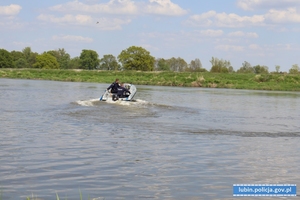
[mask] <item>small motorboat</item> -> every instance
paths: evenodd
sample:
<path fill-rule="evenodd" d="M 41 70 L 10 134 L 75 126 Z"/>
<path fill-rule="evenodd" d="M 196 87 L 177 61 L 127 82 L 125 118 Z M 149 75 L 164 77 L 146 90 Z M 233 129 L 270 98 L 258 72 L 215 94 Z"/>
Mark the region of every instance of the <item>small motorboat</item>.
<path fill-rule="evenodd" d="M 122 87 L 126 88 L 129 92 L 123 91 L 125 92 L 111 93 L 110 90 L 105 90 L 105 93 L 100 97 L 100 101 L 106 101 L 110 99 L 114 101 L 120 100 L 121 101 L 132 101 L 135 94 L 136 94 L 137 90 L 134 84 L 124 83 Z"/>

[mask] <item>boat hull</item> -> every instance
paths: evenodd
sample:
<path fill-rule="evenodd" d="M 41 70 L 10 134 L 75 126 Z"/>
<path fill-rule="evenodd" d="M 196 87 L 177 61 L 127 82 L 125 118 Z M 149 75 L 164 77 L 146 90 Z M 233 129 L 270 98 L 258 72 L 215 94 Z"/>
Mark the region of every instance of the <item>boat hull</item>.
<path fill-rule="evenodd" d="M 125 83 L 123 87 L 124 87 L 130 91 L 130 95 L 126 97 L 118 97 L 117 94 L 111 93 L 109 93 L 111 92 L 106 90 L 104 94 L 100 97 L 100 101 L 106 101 L 110 100 L 115 101 L 132 101 L 137 91 L 136 87 L 135 86 L 135 85 L 127 83 Z"/>

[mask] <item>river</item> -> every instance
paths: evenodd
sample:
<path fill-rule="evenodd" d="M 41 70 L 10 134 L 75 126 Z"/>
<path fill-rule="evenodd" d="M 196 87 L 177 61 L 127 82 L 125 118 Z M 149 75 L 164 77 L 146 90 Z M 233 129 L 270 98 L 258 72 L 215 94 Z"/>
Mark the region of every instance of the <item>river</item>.
<path fill-rule="evenodd" d="M 156 199 L 179 200 L 210 199 L 233 199 L 233 184 L 300 184 L 300 143 L 300 92 L 286 92 L 169 87 L 137 85 L 137 92 L 134 102 L 100 102 L 99 98 L 109 84 L 4 79 L 0 79 L 0 199 L 7 200 L 27 199 L 52 200 L 58 195 L 61 199 L 80 199 L 80 195 L 85 199 L 97 200 L 126 199 Z"/>

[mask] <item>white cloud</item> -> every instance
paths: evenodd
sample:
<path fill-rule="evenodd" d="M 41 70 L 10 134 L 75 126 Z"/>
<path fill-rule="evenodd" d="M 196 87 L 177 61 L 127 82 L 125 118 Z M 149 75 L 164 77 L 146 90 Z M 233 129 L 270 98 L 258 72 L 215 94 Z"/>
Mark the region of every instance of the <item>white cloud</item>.
<path fill-rule="evenodd" d="M 65 15 L 62 17 L 57 17 L 53 15 L 46 15 L 42 14 L 38 16 L 38 18 L 39 20 L 48 22 L 64 24 L 65 23 L 72 24 L 81 24 L 92 23 L 93 21 L 91 17 L 92 16 L 84 15 L 73 15 L 69 14 Z"/>
<path fill-rule="evenodd" d="M 210 29 L 206 30 L 203 30 L 199 31 L 200 35 L 202 36 L 213 37 L 217 37 L 222 36 L 224 32 L 222 31 L 224 30 L 215 30 Z"/>
<path fill-rule="evenodd" d="M 66 3 L 50 7 L 49 9 L 51 13 L 49 14 L 44 13 L 39 15 L 37 19 L 41 21 L 59 24 L 60 25 L 71 25 L 90 26 L 94 26 L 102 30 L 118 30 L 122 29 L 122 25 L 129 24 L 136 15 L 143 15 L 147 14 L 162 15 L 176 16 L 184 14 L 188 12 L 181 8 L 176 4 L 172 3 L 171 0 L 149 0 L 146 2 L 136 2 L 132 0 L 110 0 L 106 3 L 90 4 L 85 1 L 74 0 Z M 56 12 L 60 12 L 64 14 L 60 17 Z M 118 15 L 118 17 L 114 19 L 113 15 Z"/>
<path fill-rule="evenodd" d="M 0 15 L 17 15 L 20 11 L 23 8 L 20 5 L 12 4 L 8 6 L 0 6 Z"/>
<path fill-rule="evenodd" d="M 138 11 L 138 9 L 134 2 L 130 0 L 111 0 L 107 3 L 100 4 L 90 5 L 85 4 L 77 0 L 74 0 L 76 1 L 65 3 L 67 4 L 62 4 L 51 7 L 50 10 L 55 11 L 67 12 L 74 11 L 78 11 L 91 13 L 106 14 L 136 14 Z"/>
<path fill-rule="evenodd" d="M 249 47 L 249 49 L 254 50 L 259 50 L 262 48 L 257 44 L 251 44 L 247 47 Z"/>
<path fill-rule="evenodd" d="M 290 44 L 286 43 L 288 44 L 277 44 L 273 46 L 270 47 L 270 49 L 272 49 L 275 50 L 273 49 L 288 51 L 299 51 L 300 49 L 299 45 L 297 44 Z"/>
<path fill-rule="evenodd" d="M 251 25 L 254 26 L 263 25 L 265 19 L 263 15 L 244 16 L 240 16 L 236 14 L 233 13 L 229 14 L 222 12 L 224 13 L 218 13 L 215 11 L 211 11 L 198 15 L 193 15 L 188 19 L 187 23 L 193 26 L 210 26 L 225 27 L 229 27 L 233 28 L 238 27 L 243 27 Z"/>
<path fill-rule="evenodd" d="M 170 33 L 170 32 L 163 33 L 159 32 L 149 32 L 145 33 L 145 32 L 140 34 L 140 37 L 146 39 L 144 40 L 149 40 L 149 38 L 157 40 L 163 39 L 165 41 L 173 41 L 171 42 L 178 41 L 190 41 L 186 43 L 199 41 L 203 41 L 205 37 L 206 39 L 210 38 L 214 38 L 222 36 L 224 34 L 223 30 L 215 30 L 209 29 L 207 30 L 203 30 L 188 32 L 183 31 L 175 32 Z"/>
<path fill-rule="evenodd" d="M 127 19 L 109 18 L 101 18 L 96 20 L 91 17 L 92 16 L 86 15 L 73 15 L 69 14 L 65 15 L 62 17 L 56 17 L 53 15 L 46 15 L 42 14 L 38 16 L 39 20 L 47 22 L 55 23 L 63 25 L 69 24 L 71 25 L 92 26 L 94 26 L 101 29 L 102 30 L 118 30 L 122 29 L 121 25 L 130 23 L 132 21 Z M 97 20 L 97 25 L 96 23 Z"/>
<path fill-rule="evenodd" d="M 245 10 L 266 9 L 270 9 L 279 8 L 281 9 L 291 7 L 300 6 L 300 1 L 298 0 L 238 0 L 237 3 L 237 5 L 241 8 Z"/>
<path fill-rule="evenodd" d="M 146 5 L 146 13 L 162 15 L 165 15 L 176 16 L 184 15 L 188 12 L 179 6 L 178 5 L 171 2 L 171 0 L 149 0 L 150 4 Z"/>
<path fill-rule="evenodd" d="M 21 47 L 19 48 L 23 47 L 27 47 L 33 45 L 31 43 L 27 42 L 21 42 L 13 41 L 12 44 L 17 47 Z"/>
<path fill-rule="evenodd" d="M 244 50 L 244 47 L 243 46 L 229 45 L 219 45 L 215 47 L 215 49 L 223 51 L 237 51 L 239 52 Z"/>
<path fill-rule="evenodd" d="M 229 14 L 225 13 L 218 13 L 215 11 L 210 11 L 197 15 L 192 15 L 186 22 L 188 25 L 196 27 L 210 27 L 208 26 L 221 27 L 236 28 L 252 26 L 263 26 L 275 24 L 296 23 L 300 23 L 300 12 L 295 8 L 289 8 L 282 10 L 270 9 L 266 14 L 249 16 L 240 16 L 233 13 Z M 257 37 L 254 34 L 253 37 Z"/>
<path fill-rule="evenodd" d="M 284 43 L 275 43 L 273 44 L 252 44 L 248 45 L 248 47 L 250 50 L 254 50 L 251 52 L 255 52 L 260 54 L 264 54 L 269 53 L 273 55 L 273 54 L 275 55 L 276 53 L 273 53 L 277 51 L 283 52 L 281 51 L 290 52 L 296 52 L 300 50 L 300 48 L 298 44 Z"/>
<path fill-rule="evenodd" d="M 57 5 L 50 8 L 51 11 L 71 12 L 71 11 L 92 13 L 101 14 L 135 15 L 140 14 L 146 14 L 144 13 L 151 14 L 159 15 L 178 16 L 183 15 L 187 13 L 187 11 L 183 9 L 178 5 L 171 2 L 171 0 L 149 0 L 148 2 L 136 3 L 131 0 L 111 0 L 107 3 L 97 4 L 91 5 L 85 4 L 77 0 L 75 1 Z"/>
<path fill-rule="evenodd" d="M 253 38 L 257 38 L 259 37 L 257 33 L 251 32 L 235 31 L 237 32 L 232 32 L 227 35 L 230 37 L 238 37 Z"/>
<path fill-rule="evenodd" d="M 58 41 L 76 42 L 82 42 L 89 43 L 93 42 L 93 39 L 91 38 L 79 36 L 71 35 L 62 35 L 58 36 L 56 35 L 52 37 L 53 40 Z"/>
<path fill-rule="evenodd" d="M 17 16 L 20 12 L 22 8 L 20 5 L 13 4 L 6 6 L 0 6 L 0 25 L 1 31 L 4 30 L 10 30 L 14 29 L 14 30 L 18 29 L 22 29 L 27 23 L 22 22 L 24 23 L 19 22 L 19 20 Z"/>
<path fill-rule="evenodd" d="M 100 29 L 105 30 L 120 30 L 122 29 L 122 25 L 127 24 L 128 24 L 132 21 L 129 19 L 120 19 L 116 18 L 112 19 L 104 18 L 100 18 L 102 19 L 98 20 L 99 23 L 97 25 Z"/>
<path fill-rule="evenodd" d="M 299 23 L 300 21 L 300 14 L 297 10 L 296 8 L 289 8 L 285 10 L 277 10 L 273 9 L 268 12 L 265 16 L 267 20 L 277 23 L 289 23 L 287 22 L 295 23 Z"/>

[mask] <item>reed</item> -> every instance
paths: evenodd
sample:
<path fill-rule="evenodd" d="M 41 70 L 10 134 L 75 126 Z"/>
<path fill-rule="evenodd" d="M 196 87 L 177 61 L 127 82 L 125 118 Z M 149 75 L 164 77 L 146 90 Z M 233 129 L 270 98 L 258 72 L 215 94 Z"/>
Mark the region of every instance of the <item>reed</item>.
<path fill-rule="evenodd" d="M 119 78 L 121 82 L 128 82 L 137 85 L 177 86 L 186 87 L 220 88 L 242 89 L 261 90 L 295 91 L 300 91 L 300 74 L 251 74 L 229 73 L 228 74 L 222 73 L 198 72 L 153 72 L 131 71 L 111 71 L 89 70 L 71 70 L 37 69 L 0 69 L 0 78 L 27 79 L 60 81 L 77 82 L 111 83 L 117 78 Z"/>

